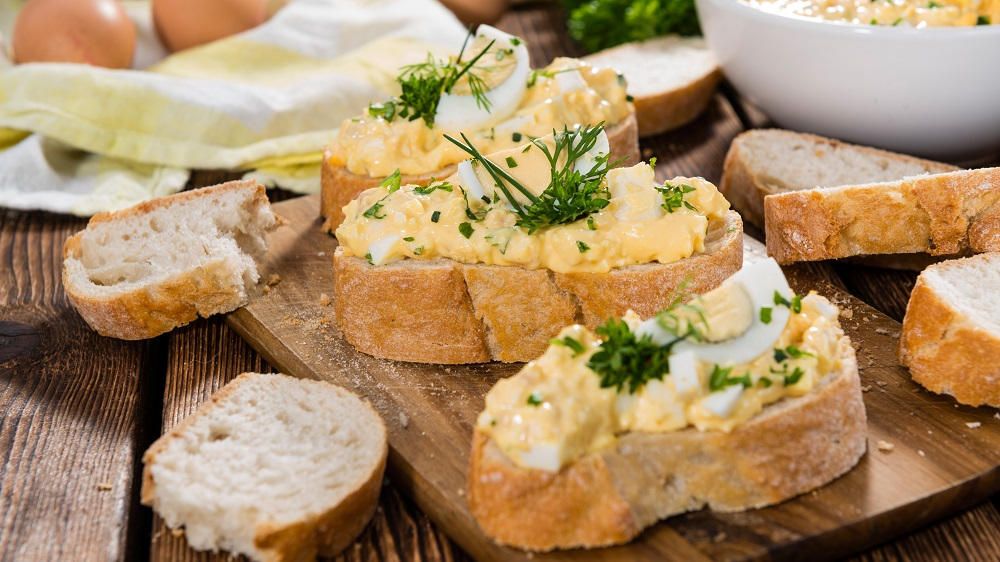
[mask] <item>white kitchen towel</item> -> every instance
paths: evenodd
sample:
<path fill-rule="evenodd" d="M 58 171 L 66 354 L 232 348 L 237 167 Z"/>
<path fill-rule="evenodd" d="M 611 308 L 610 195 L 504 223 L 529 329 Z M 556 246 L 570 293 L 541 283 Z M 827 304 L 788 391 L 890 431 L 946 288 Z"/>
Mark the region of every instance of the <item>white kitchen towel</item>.
<path fill-rule="evenodd" d="M 396 92 L 394 79 L 401 65 L 423 59 L 429 50 L 441 54 L 458 48 L 466 32 L 450 12 L 432 0 L 293 0 L 265 24 L 248 32 L 157 60 L 164 53 L 150 28 L 148 2 L 127 2 L 127 10 L 137 23 L 140 39 L 134 70 L 114 70 L 71 64 L 27 64 L 0 69 L 0 145 L 13 144 L 0 153 L 0 206 L 88 215 L 179 190 L 186 183 L 188 168 L 256 169 L 252 177 L 304 192 L 318 191 L 320 151 L 333 138 L 340 123 L 373 101 L 381 101 Z M 17 143 L 23 131 L 34 133 Z"/>

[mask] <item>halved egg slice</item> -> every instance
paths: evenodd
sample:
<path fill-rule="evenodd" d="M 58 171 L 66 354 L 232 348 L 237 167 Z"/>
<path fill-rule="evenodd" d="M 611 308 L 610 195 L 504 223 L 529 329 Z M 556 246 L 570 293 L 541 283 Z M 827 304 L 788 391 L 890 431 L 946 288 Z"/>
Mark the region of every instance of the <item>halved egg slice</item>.
<path fill-rule="evenodd" d="M 676 344 L 672 351 L 678 355 L 690 352 L 700 361 L 722 365 L 748 362 L 770 350 L 783 332 L 791 313 L 789 307 L 775 304 L 775 293 L 788 300 L 792 298 L 792 292 L 780 267 L 773 258 L 768 259 L 746 266 L 715 289 L 688 302 L 696 309 L 705 337 L 701 342 L 688 338 Z M 655 343 L 665 345 L 677 338 L 676 334 L 664 326 L 661 319 L 655 317 L 643 322 L 636 330 L 637 335 L 649 334 Z M 761 309 L 768 309 L 762 315 Z"/>
<path fill-rule="evenodd" d="M 482 128 L 502 120 L 513 114 L 519 105 L 527 88 L 527 79 L 530 72 L 530 58 L 523 40 L 485 24 L 479 26 L 472 48 L 467 48 L 462 60 L 468 60 L 493 40 L 493 46 L 470 70 L 490 88 L 481 93 L 487 104 L 482 103 L 470 90 L 471 86 L 467 77 L 460 78 L 451 93 L 444 93 L 440 98 L 435 116 L 435 124 L 443 130 L 455 131 Z M 491 84 L 491 72 L 501 76 L 505 72 L 509 72 L 498 84 Z M 504 57 L 513 57 L 514 62 L 512 70 L 500 63 Z"/>

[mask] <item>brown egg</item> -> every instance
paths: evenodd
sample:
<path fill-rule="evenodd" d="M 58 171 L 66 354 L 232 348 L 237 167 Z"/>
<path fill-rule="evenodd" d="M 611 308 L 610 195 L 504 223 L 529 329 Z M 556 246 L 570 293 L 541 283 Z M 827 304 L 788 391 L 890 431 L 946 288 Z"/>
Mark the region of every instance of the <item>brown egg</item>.
<path fill-rule="evenodd" d="M 170 51 L 178 51 L 207 43 L 250 29 L 264 22 L 269 16 L 269 0 L 153 0 L 152 7 L 154 25 L 160 38 Z"/>
<path fill-rule="evenodd" d="M 135 49 L 136 37 L 135 27 L 117 0 L 29 0 L 18 14 L 13 30 L 12 41 L 15 62 L 73 62 L 113 68 L 130 68 Z"/>

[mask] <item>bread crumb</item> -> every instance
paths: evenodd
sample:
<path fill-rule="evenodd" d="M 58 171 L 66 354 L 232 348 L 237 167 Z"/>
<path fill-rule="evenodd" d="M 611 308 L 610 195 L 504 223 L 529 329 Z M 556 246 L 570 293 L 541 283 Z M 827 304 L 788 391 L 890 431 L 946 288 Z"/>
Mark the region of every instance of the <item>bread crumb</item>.
<path fill-rule="evenodd" d="M 727 539 L 727 534 L 724 532 L 719 531 L 721 532 L 718 533 L 712 537 L 712 541 L 715 543 L 720 543 Z"/>
<path fill-rule="evenodd" d="M 408 417 L 404 412 L 400 411 L 399 414 L 399 421 L 400 423 L 403 428 L 407 428 L 409 423 L 409 421 Z"/>
<path fill-rule="evenodd" d="M 465 490 L 461 488 L 460 487 L 457 491 L 457 494 L 460 496 L 464 497 L 465 493 Z"/>
<path fill-rule="evenodd" d="M 882 335 L 886 335 L 890 334 L 890 330 L 880 327 L 878 327 L 874 330 L 876 334 Z"/>
<path fill-rule="evenodd" d="M 978 428 L 982 425 L 981 422 L 968 422 L 965 424 L 968 428 L 973 429 Z"/>
<path fill-rule="evenodd" d="M 101 482 L 96 485 L 98 491 L 109 491 L 113 489 L 111 483 Z"/>
<path fill-rule="evenodd" d="M 268 294 L 270 292 L 271 288 L 270 286 L 264 286 L 262 290 L 262 291 L 264 294 Z"/>
<path fill-rule="evenodd" d="M 876 381 L 876 384 L 881 387 L 885 387 L 887 384 L 887 382 L 883 381 Z"/>
<path fill-rule="evenodd" d="M 994 417 L 999 420 L 1000 420 L 1000 412 L 999 412 L 994 415 Z"/>
<path fill-rule="evenodd" d="M 174 528 L 169 531 L 171 531 L 171 535 L 175 537 L 182 537 L 184 534 L 184 530 L 181 528 Z"/>
<path fill-rule="evenodd" d="M 269 278 L 267 284 L 268 286 L 272 286 L 276 285 L 280 283 L 281 279 L 280 275 L 276 273 L 272 273 Z"/>
<path fill-rule="evenodd" d="M 853 310 L 848 308 L 847 308 L 840 310 L 840 316 L 846 319 L 852 319 L 853 317 Z"/>
<path fill-rule="evenodd" d="M 317 253 L 318 258 L 319 257 L 321 257 L 325 256 L 325 251 L 321 251 Z"/>
<path fill-rule="evenodd" d="M 924 451 L 922 450 L 918 450 L 917 452 L 919 456 L 924 457 L 926 457 L 926 455 Z"/>
<path fill-rule="evenodd" d="M 872 388 L 871 385 L 863 385 L 861 388 L 862 392 L 867 392 L 871 391 Z"/>
<path fill-rule="evenodd" d="M 319 299 L 319 304 L 322 306 L 328 306 L 331 302 L 331 300 L 329 296 L 325 293 L 321 293 Z"/>
<path fill-rule="evenodd" d="M 877 443 L 878 450 L 886 453 L 890 452 L 894 450 L 894 444 L 880 439 Z"/>

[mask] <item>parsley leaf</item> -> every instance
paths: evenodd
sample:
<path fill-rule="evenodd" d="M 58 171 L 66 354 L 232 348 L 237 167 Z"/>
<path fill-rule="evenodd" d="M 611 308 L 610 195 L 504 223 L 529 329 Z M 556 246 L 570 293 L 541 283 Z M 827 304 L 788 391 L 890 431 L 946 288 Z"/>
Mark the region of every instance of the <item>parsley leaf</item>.
<path fill-rule="evenodd" d="M 722 390 L 727 387 L 737 384 L 741 384 L 746 388 L 753 385 L 749 372 L 740 377 L 729 377 L 733 367 L 722 368 L 717 364 L 713 366 L 713 370 L 709 378 L 709 389 L 713 392 Z"/>
<path fill-rule="evenodd" d="M 527 404 L 533 406 L 540 406 L 543 402 L 540 395 L 536 392 L 532 392 L 528 397 L 526 401 Z"/>
<path fill-rule="evenodd" d="M 582 241 L 578 240 L 575 242 L 580 253 L 584 253 L 590 249 L 589 245 Z"/>
<path fill-rule="evenodd" d="M 663 187 L 656 187 L 656 190 L 660 192 L 664 198 L 664 202 L 661 206 L 669 213 L 672 213 L 683 206 L 688 209 L 697 212 L 696 208 L 688 202 L 684 200 L 684 196 L 689 193 L 694 192 L 695 188 L 687 184 L 683 184 L 676 186 L 665 183 Z"/>
<path fill-rule="evenodd" d="M 473 229 L 472 225 L 468 222 L 461 222 L 458 227 L 459 232 L 466 238 L 470 238 L 473 233 Z"/>
<path fill-rule="evenodd" d="M 585 351 L 585 347 L 577 340 L 569 336 L 566 336 L 562 338 L 553 338 L 549 340 L 549 344 L 563 346 L 567 347 L 573 351 L 573 357 L 576 357 Z"/>

